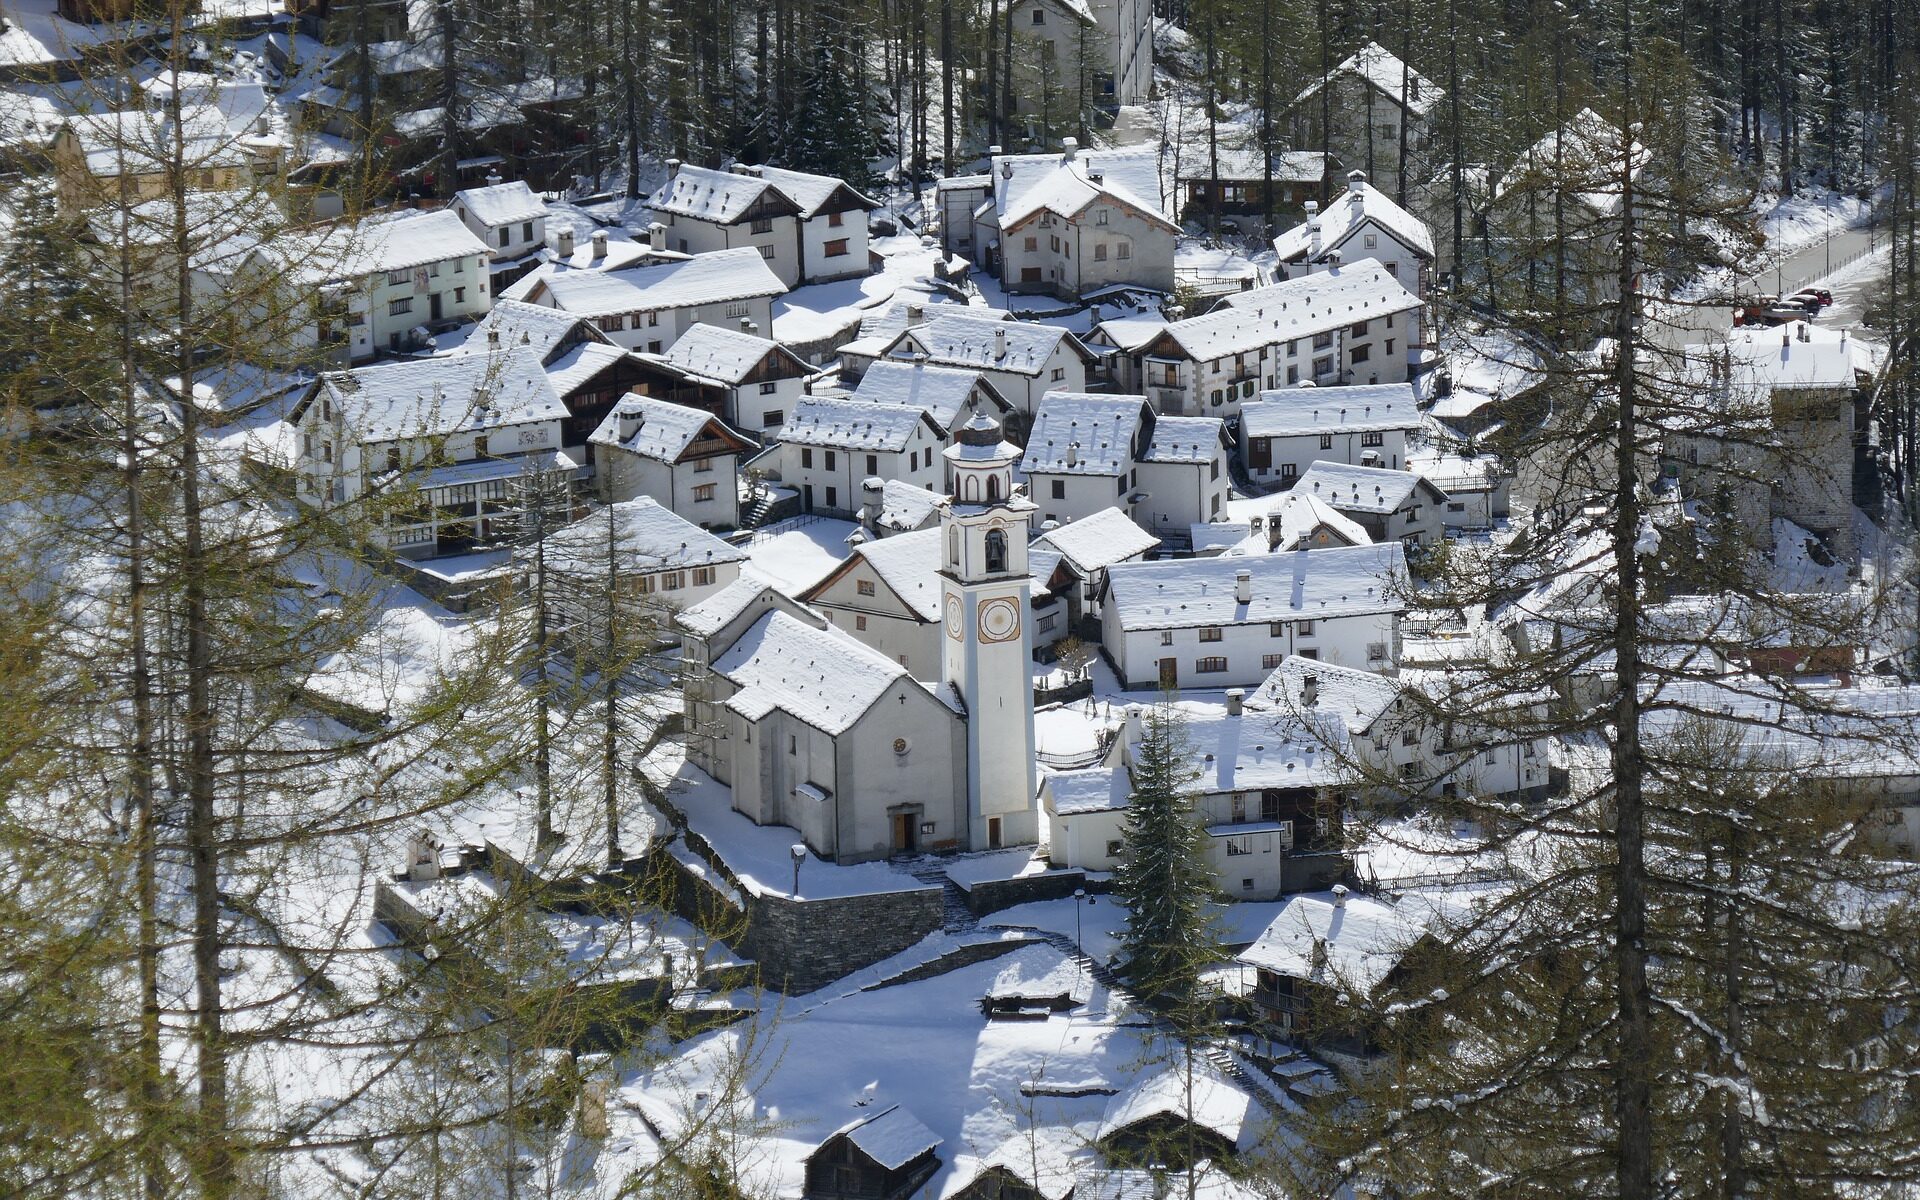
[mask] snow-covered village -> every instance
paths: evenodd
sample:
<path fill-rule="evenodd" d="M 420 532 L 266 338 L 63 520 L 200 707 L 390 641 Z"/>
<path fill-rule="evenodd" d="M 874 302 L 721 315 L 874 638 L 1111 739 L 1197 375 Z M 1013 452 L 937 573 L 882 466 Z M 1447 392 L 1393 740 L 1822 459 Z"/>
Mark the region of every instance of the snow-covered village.
<path fill-rule="evenodd" d="M 777 1200 L 1409 1200 L 1432 1197 L 1912 1200 L 1920 1191 L 1920 108 L 1920 12 L 1903 3 L 1406 0 L 556 0 L 489 10 L 464 0 L 0 0 L 0 382 L 7 450 L 0 458 L 0 1196 Z"/>

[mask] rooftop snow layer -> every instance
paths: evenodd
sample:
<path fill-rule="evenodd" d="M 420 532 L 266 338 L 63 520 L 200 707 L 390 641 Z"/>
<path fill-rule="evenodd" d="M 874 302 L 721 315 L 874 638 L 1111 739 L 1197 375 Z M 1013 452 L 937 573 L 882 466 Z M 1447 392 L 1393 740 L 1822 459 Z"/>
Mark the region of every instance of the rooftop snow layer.
<path fill-rule="evenodd" d="M 653 572 L 744 561 L 747 553 L 684 519 L 648 496 L 614 504 L 569 524 L 548 536 L 546 552 L 549 569 L 582 576 L 605 575 L 609 519 L 613 521 L 613 545 L 617 568 L 627 572 Z"/>
<path fill-rule="evenodd" d="M 1425 482 L 1422 477 L 1409 471 L 1335 463 L 1322 460 L 1313 462 L 1294 484 L 1294 491 L 1320 498 L 1339 511 L 1384 514 L 1395 512 L 1411 501 L 1417 489 Z"/>
<path fill-rule="evenodd" d="M 681 308 L 783 294 L 786 290 L 756 249 L 747 246 L 692 256 L 684 260 L 609 271 L 571 271 L 554 273 L 542 281 L 555 307 L 589 316 L 617 313 Z"/>
<path fill-rule="evenodd" d="M 926 424 L 938 436 L 931 417 L 921 408 L 815 396 L 800 399 L 775 436 L 775 440 L 801 445 L 868 451 L 904 452 L 916 426 Z"/>
<path fill-rule="evenodd" d="M 1114 564 L 1136 558 L 1156 546 L 1160 539 L 1137 524 L 1119 507 L 1110 507 L 1042 534 L 1036 541 L 1055 548 L 1085 577 Z"/>
<path fill-rule="evenodd" d="M 1436 252 L 1429 226 L 1369 183 L 1349 180 L 1348 191 L 1338 194 L 1323 210 L 1277 236 L 1274 243 L 1280 262 L 1322 261 L 1329 252 L 1340 249 L 1368 221 L 1387 232 L 1404 246 L 1431 260 Z M 1319 254 L 1313 252 L 1313 226 L 1319 225 Z"/>
<path fill-rule="evenodd" d="M 1385 544 L 1297 551 L 1260 557 L 1204 558 L 1116 564 L 1109 569 L 1109 597 L 1125 631 L 1317 619 L 1348 615 L 1404 611 L 1405 554 L 1399 542 Z M 1252 603 L 1243 605 L 1236 601 L 1236 573 L 1245 570 L 1252 574 Z"/>
<path fill-rule="evenodd" d="M 980 316 L 948 310 L 959 306 L 944 306 L 929 313 L 925 323 L 905 329 L 888 352 L 891 357 L 904 358 L 917 350 L 935 365 L 1002 371 L 1038 377 L 1064 341 L 1085 358 L 1092 356 L 1071 332 L 1058 326 L 1005 319 L 1004 315 Z"/>
<path fill-rule="evenodd" d="M 1046 393 L 1038 404 L 1020 466 L 1022 473 L 1069 474 L 1117 477 L 1134 466 L 1134 446 L 1143 422 L 1153 419 L 1145 397 L 1054 391 Z"/>
<path fill-rule="evenodd" d="M 703 323 L 691 327 L 669 347 L 664 357 L 670 363 L 696 375 L 737 386 L 770 354 L 782 349 L 777 342 L 739 329 Z"/>
<path fill-rule="evenodd" d="M 1421 420 L 1411 383 L 1331 387 L 1297 388 L 1260 392 L 1256 400 L 1242 404 L 1241 429 L 1243 437 L 1284 437 L 1329 433 L 1418 429 Z"/>
<path fill-rule="evenodd" d="M 892 360 L 879 360 L 868 367 L 851 396 L 855 401 L 913 407 L 926 411 L 942 431 L 952 431 L 961 420 L 976 392 L 994 397 L 996 410 L 1008 407 L 983 381 L 978 370 L 934 366 L 923 363 L 909 363 Z"/>
<path fill-rule="evenodd" d="M 454 202 L 460 204 L 481 224 L 491 228 L 533 221 L 545 217 L 547 213 L 545 202 L 523 181 L 518 180 L 482 187 L 465 189 L 455 193 Z"/>
<path fill-rule="evenodd" d="M 690 446 L 712 427 L 720 426 L 718 420 L 706 411 L 631 392 L 619 401 L 590 436 L 589 442 L 597 445 L 614 446 L 648 459 L 671 464 L 677 462 Z M 629 436 L 621 436 L 621 428 L 635 416 L 639 416 L 639 424 Z"/>
<path fill-rule="evenodd" d="M 713 664 L 714 673 L 728 679 L 739 689 L 727 702 L 728 707 L 755 722 L 777 708 L 832 736 L 846 731 L 897 681 L 907 675 L 907 669 L 834 628 L 816 629 L 780 611 L 763 617 Z"/>

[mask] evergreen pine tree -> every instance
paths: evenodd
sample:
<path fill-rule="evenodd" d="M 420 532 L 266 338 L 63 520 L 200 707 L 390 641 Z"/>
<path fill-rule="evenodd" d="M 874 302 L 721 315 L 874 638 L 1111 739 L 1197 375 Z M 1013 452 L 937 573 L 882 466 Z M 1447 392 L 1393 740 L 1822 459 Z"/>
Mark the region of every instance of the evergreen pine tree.
<path fill-rule="evenodd" d="M 1132 760 L 1132 789 L 1125 828 L 1123 861 L 1115 876 L 1115 892 L 1126 904 L 1128 915 L 1122 939 L 1129 977 L 1143 995 L 1178 1003 L 1195 995 L 1201 971 L 1221 954 L 1210 900 L 1214 881 L 1205 857 L 1204 835 L 1192 800 L 1200 774 L 1190 761 L 1183 717 L 1164 702 L 1144 712 L 1142 734 Z"/>

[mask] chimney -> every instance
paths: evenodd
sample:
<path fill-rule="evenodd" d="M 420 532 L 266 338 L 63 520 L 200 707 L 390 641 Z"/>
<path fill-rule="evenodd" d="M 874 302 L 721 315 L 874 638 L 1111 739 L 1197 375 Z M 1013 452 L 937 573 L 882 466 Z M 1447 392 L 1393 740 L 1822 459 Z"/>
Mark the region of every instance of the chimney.
<path fill-rule="evenodd" d="M 1077 137 L 1069 136 L 1062 139 L 1062 151 L 1063 159 L 1070 162 L 1076 160 L 1078 145 Z"/>
<path fill-rule="evenodd" d="M 1000 156 L 1003 152 L 1003 147 L 998 144 L 993 144 L 988 147 L 988 152 L 989 156 L 996 157 Z"/>
<path fill-rule="evenodd" d="M 906 310 L 906 323 L 908 327 L 914 327 L 923 323 L 925 315 L 924 307 L 917 305 L 907 305 Z"/>
<path fill-rule="evenodd" d="M 1300 689 L 1300 701 L 1302 707 L 1314 707 L 1317 702 L 1317 676 L 1310 673 L 1303 678 Z"/>
<path fill-rule="evenodd" d="M 618 439 L 623 442 L 632 439 L 640 430 L 644 422 L 644 414 L 636 407 L 624 407 L 618 410 Z"/>
<path fill-rule="evenodd" d="M 575 252 L 575 231 L 571 226 L 563 225 L 557 227 L 555 231 L 556 247 L 556 255 L 563 259 L 571 258 Z"/>
<path fill-rule="evenodd" d="M 500 333 L 498 325 L 488 327 L 487 334 L 487 344 L 490 349 L 497 349 L 500 344 Z"/>
<path fill-rule="evenodd" d="M 423 829 L 416 832 L 409 840 L 405 876 L 409 881 L 422 882 L 438 879 L 440 875 L 440 846 L 430 833 Z"/>
<path fill-rule="evenodd" d="M 271 135 L 272 129 L 270 116 L 263 113 L 255 120 L 255 132 L 257 136 L 266 137 Z"/>
<path fill-rule="evenodd" d="M 739 322 L 739 328 L 741 332 L 750 334 L 754 333 L 757 327 L 755 322 L 749 317 L 742 317 Z"/>
<path fill-rule="evenodd" d="M 1314 973 L 1323 971 L 1328 967 L 1329 950 L 1326 940 L 1315 935 L 1312 949 L 1311 962 L 1311 968 Z"/>
<path fill-rule="evenodd" d="M 503 177 L 499 174 L 497 170 L 490 170 L 485 179 L 486 186 L 498 186 L 504 182 Z"/>
<path fill-rule="evenodd" d="M 1349 173 L 1348 179 L 1349 183 L 1348 194 L 1349 202 L 1356 206 L 1364 205 L 1364 193 L 1367 177 L 1365 171 L 1356 170 Z"/>
<path fill-rule="evenodd" d="M 1240 605 L 1249 605 L 1252 600 L 1252 572 L 1248 569 L 1240 569 L 1235 572 L 1235 595 L 1236 603 Z"/>
<path fill-rule="evenodd" d="M 667 169 L 669 181 L 677 176 L 683 162 L 677 158 L 668 158 L 665 164 Z"/>
<path fill-rule="evenodd" d="M 1323 243 L 1321 222 L 1316 210 L 1317 206 L 1309 202 L 1308 211 L 1309 259 L 1318 259 L 1322 251 Z"/>
<path fill-rule="evenodd" d="M 650 249 L 656 251 L 664 251 L 667 247 L 667 227 L 661 222 L 651 222 L 646 229 L 647 240 Z"/>
<path fill-rule="evenodd" d="M 1346 885 L 1336 883 L 1331 890 L 1334 897 L 1334 908 L 1339 909 L 1344 909 L 1346 905 L 1346 900 L 1349 890 Z"/>
<path fill-rule="evenodd" d="M 1238 688 L 1233 688 L 1226 691 L 1227 712 L 1228 716 L 1242 716 L 1245 694 L 1244 689 Z"/>
<path fill-rule="evenodd" d="M 1079 446 L 1077 442 L 1070 442 L 1066 449 L 1066 466 L 1073 467 L 1078 465 L 1079 457 Z"/>
<path fill-rule="evenodd" d="M 605 229 L 595 229 L 591 235 L 592 254 L 595 261 L 604 259 L 608 252 L 608 235 Z"/>
<path fill-rule="evenodd" d="M 1003 359 L 1007 353 L 1007 337 L 1004 322 L 995 328 L 994 351 L 995 359 Z"/>
<path fill-rule="evenodd" d="M 1001 163 L 1001 174 L 1003 179 L 1010 179 L 1013 172 L 1013 167 L 1010 160 L 1003 160 Z"/>
<path fill-rule="evenodd" d="M 1810 330 L 1808 325 L 1804 322 L 1798 322 L 1797 327 L 1800 341 L 1804 343 L 1810 342 Z"/>
<path fill-rule="evenodd" d="M 870 530 L 874 528 L 883 508 L 884 481 L 878 477 L 866 477 L 861 484 L 862 498 L 859 519 L 861 525 Z"/>
<path fill-rule="evenodd" d="M 1782 334 L 1782 345 L 1783 349 L 1789 348 L 1791 343 L 1791 331 L 1787 329 L 1783 329 Z"/>

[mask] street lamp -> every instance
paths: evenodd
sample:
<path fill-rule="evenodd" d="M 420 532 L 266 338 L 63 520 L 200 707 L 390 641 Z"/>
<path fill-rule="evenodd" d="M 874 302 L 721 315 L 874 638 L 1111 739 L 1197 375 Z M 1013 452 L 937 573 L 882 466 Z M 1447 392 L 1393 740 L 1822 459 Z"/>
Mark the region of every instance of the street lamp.
<path fill-rule="evenodd" d="M 1088 898 L 1086 890 L 1082 888 L 1076 888 L 1073 894 L 1076 923 L 1076 950 L 1084 955 L 1082 943 L 1082 928 L 1081 901 Z"/>
<path fill-rule="evenodd" d="M 799 882 L 801 865 L 807 855 L 807 847 L 800 843 L 790 845 L 790 852 L 793 870 L 793 877 L 792 894 L 795 899 L 799 899 Z"/>

